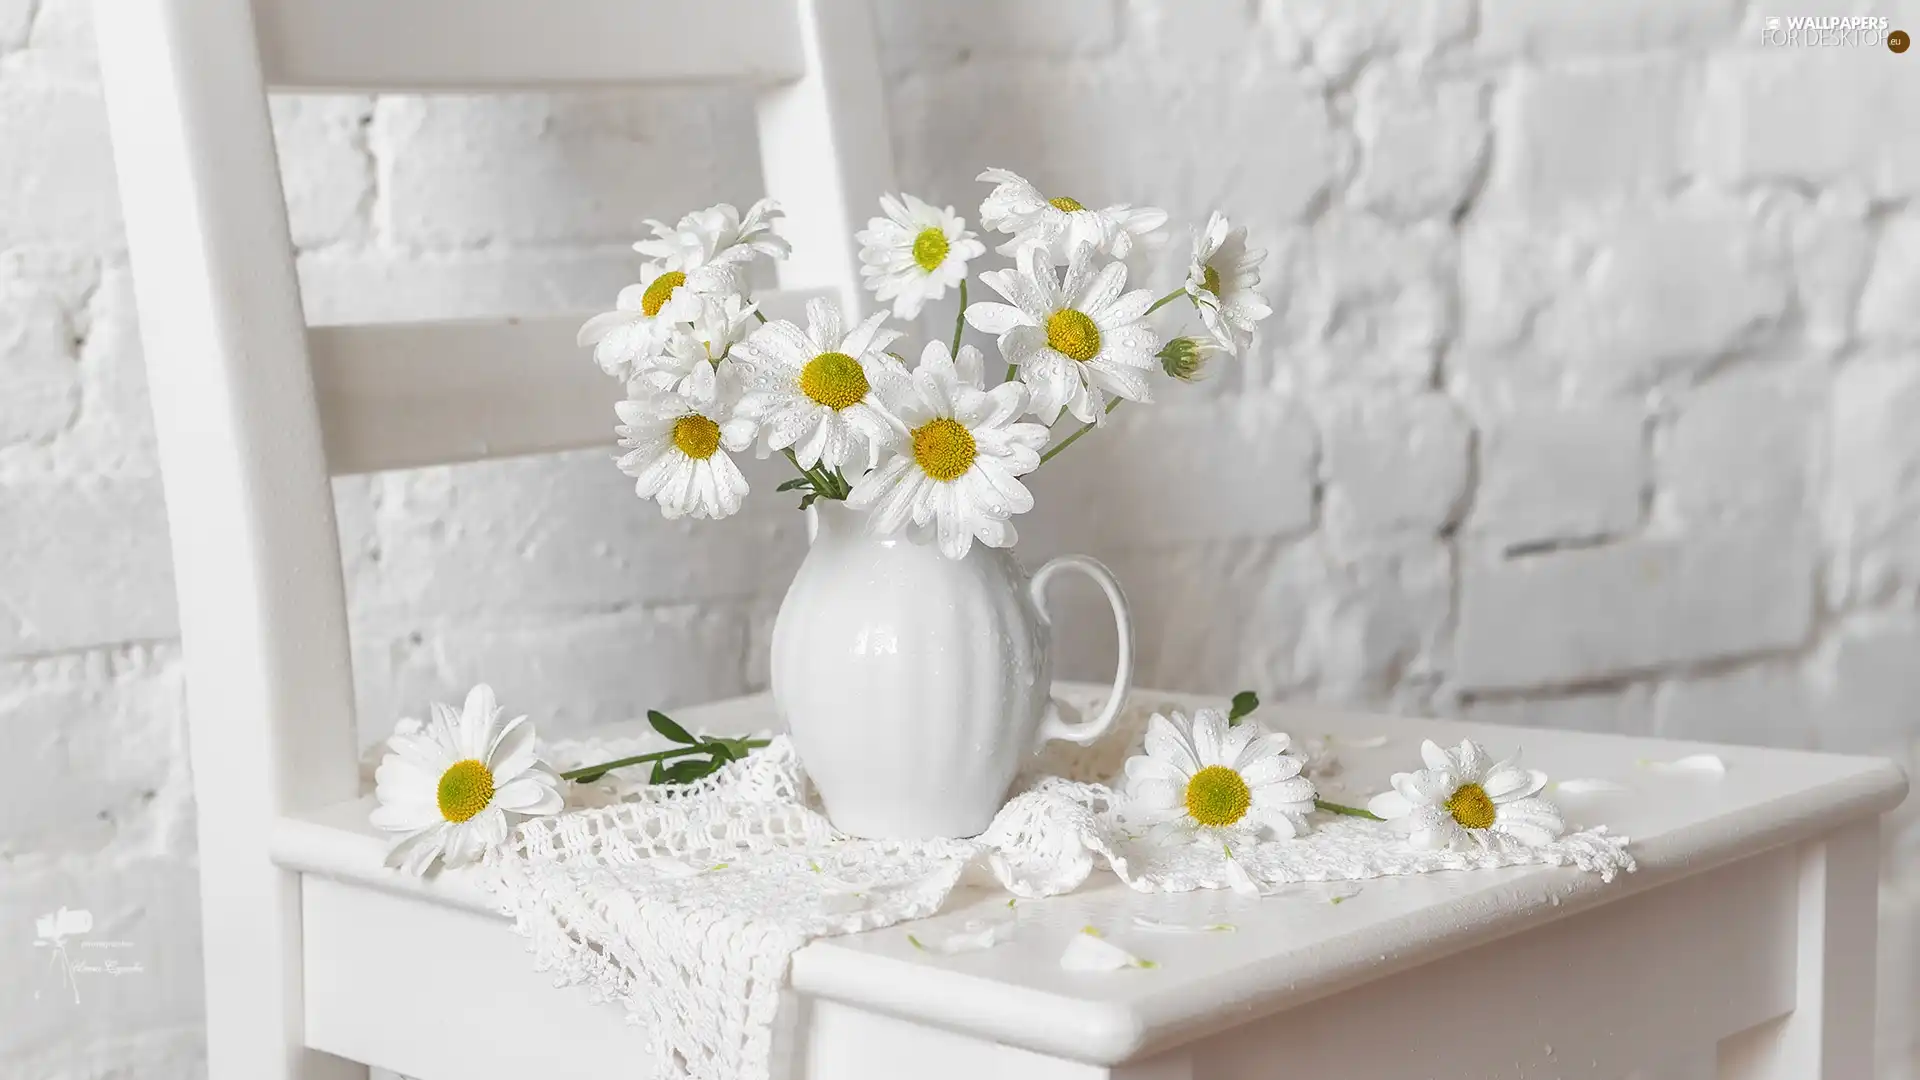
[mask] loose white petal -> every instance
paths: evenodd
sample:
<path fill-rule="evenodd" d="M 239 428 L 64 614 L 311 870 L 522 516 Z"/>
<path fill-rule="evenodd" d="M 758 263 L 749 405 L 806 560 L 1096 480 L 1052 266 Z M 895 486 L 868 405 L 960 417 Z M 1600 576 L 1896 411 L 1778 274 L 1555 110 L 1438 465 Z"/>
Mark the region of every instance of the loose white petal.
<path fill-rule="evenodd" d="M 1611 780 L 1596 778 L 1576 778 L 1549 784 L 1549 790 L 1558 794 L 1576 795 L 1626 792 L 1632 790 L 1628 786 Z"/>
<path fill-rule="evenodd" d="M 1384 735 L 1364 736 L 1365 737 L 1335 735 L 1329 734 L 1327 738 L 1328 743 L 1355 749 L 1373 749 L 1384 747 L 1390 741 L 1388 736 Z"/>
<path fill-rule="evenodd" d="M 1064 970 L 1086 972 L 1108 972 L 1131 968 L 1149 968 L 1158 966 L 1084 930 L 1071 936 L 1059 962 Z"/>
<path fill-rule="evenodd" d="M 1237 930 L 1237 926 L 1231 923 L 1221 922 L 1199 924 L 1167 922 L 1137 915 L 1132 918 L 1133 925 L 1141 929 L 1155 932 L 1174 933 L 1192 933 L 1233 932 Z"/>
<path fill-rule="evenodd" d="M 1225 861 L 1225 871 L 1230 888 L 1237 894 L 1257 896 L 1262 895 L 1262 888 L 1259 883 L 1255 882 L 1243 865 L 1240 860 L 1228 856 Z"/>
<path fill-rule="evenodd" d="M 924 946 L 930 951 L 947 955 L 988 950 L 1014 937 L 1016 923 L 1008 919 L 994 920 L 976 920 L 968 922 L 962 930 L 941 935 L 922 938 Z"/>
<path fill-rule="evenodd" d="M 1642 760 L 1639 765 L 1653 772 L 1679 774 L 1689 773 L 1711 775 L 1724 775 L 1727 770 L 1726 762 L 1717 755 L 1709 753 L 1691 755 L 1670 761 Z"/>

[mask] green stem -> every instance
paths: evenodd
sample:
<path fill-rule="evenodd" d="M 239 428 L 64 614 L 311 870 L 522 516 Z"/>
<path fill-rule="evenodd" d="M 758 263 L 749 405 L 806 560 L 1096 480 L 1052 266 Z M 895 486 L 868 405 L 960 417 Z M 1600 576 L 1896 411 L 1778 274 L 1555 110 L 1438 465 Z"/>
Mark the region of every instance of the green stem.
<path fill-rule="evenodd" d="M 803 476 L 817 487 L 818 479 L 813 471 L 799 465 L 796 453 L 789 447 L 782 450 L 784 455 Z"/>
<path fill-rule="evenodd" d="M 964 313 L 966 309 L 968 296 L 967 281 L 963 278 L 959 284 L 958 305 L 950 353 L 956 360 L 961 344 L 964 327 Z"/>
<path fill-rule="evenodd" d="M 1018 376 L 1018 369 L 1016 364 L 1009 363 L 1006 372 L 1004 382 L 1012 382 L 1016 380 Z"/>
<path fill-rule="evenodd" d="M 1317 799 L 1314 806 L 1321 810 L 1341 815 L 1376 821 L 1386 820 L 1364 809 Z"/>
<path fill-rule="evenodd" d="M 1097 426 L 1097 423 L 1088 423 L 1042 455 L 1039 462 L 1043 464 L 1058 454 Z M 1116 397 L 1109 401 L 1106 407 L 1106 413 L 1111 414 L 1120 404 L 1123 399 Z"/>
<path fill-rule="evenodd" d="M 1185 290 L 1183 286 L 1158 299 L 1144 314 L 1150 314 L 1163 306 L 1185 295 Z"/>
<path fill-rule="evenodd" d="M 760 311 L 756 308 L 754 312 L 755 316 L 761 324 L 766 324 L 768 321 L 767 317 Z"/>
<path fill-rule="evenodd" d="M 583 776 L 597 776 L 613 769 L 669 759 L 688 755 L 713 752 L 713 743 L 704 742 L 695 745 L 679 747 L 624 758 L 567 771 L 560 774 L 561 778 L 570 781 Z M 769 745 L 768 740 L 744 740 L 742 745 L 755 749 Z"/>

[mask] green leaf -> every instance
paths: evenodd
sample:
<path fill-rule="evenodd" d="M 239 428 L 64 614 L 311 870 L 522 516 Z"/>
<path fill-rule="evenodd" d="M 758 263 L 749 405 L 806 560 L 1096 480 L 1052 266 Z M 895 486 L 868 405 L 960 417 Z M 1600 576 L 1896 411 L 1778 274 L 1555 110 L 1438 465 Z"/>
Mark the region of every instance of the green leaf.
<path fill-rule="evenodd" d="M 656 761 L 653 765 L 649 778 L 649 784 L 661 784 L 665 782 L 665 763 L 662 761 Z"/>
<path fill-rule="evenodd" d="M 799 508 L 803 510 L 808 508 L 819 497 L 819 493 L 813 490 L 809 490 L 800 503 Z"/>
<path fill-rule="evenodd" d="M 776 492 L 783 492 L 803 488 L 811 488 L 812 480 L 807 477 L 798 477 L 785 481 L 776 487 Z"/>
<path fill-rule="evenodd" d="M 1257 709 L 1259 705 L 1259 699 L 1253 691 L 1243 690 L 1233 696 L 1228 718 L 1229 726 L 1234 726 L 1243 718 Z"/>
<path fill-rule="evenodd" d="M 724 741 L 714 740 L 702 744 L 702 748 L 711 753 L 714 763 L 718 765 L 738 759 L 732 747 Z"/>
<path fill-rule="evenodd" d="M 573 782 L 583 784 L 596 782 L 606 775 L 606 770 L 600 770 L 578 775 L 573 778 Z"/>
<path fill-rule="evenodd" d="M 664 714 L 656 710 L 648 710 L 647 717 L 654 730 L 675 743 L 691 746 L 698 744 L 699 740 L 689 733 L 681 726 Z"/>
<path fill-rule="evenodd" d="M 678 762 L 665 769 L 662 783 L 669 785 L 685 784 L 702 778 L 714 771 L 715 762 L 710 759 L 689 758 Z"/>

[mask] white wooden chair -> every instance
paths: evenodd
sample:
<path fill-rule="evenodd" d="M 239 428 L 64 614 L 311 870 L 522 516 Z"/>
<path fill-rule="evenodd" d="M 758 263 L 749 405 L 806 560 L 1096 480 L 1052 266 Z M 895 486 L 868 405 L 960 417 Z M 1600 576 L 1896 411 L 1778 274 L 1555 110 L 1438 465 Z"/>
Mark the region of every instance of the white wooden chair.
<path fill-rule="evenodd" d="M 823 290 L 861 307 L 857 255 L 849 239 L 893 181 L 869 12 L 860 0 L 99 0 L 95 20 L 166 488 L 188 679 L 201 856 L 210 1072 L 223 1080 L 364 1075 L 364 1069 L 306 1049 L 313 1006 L 301 974 L 316 945 L 303 935 L 299 878 L 270 859 L 271 836 L 281 818 L 357 797 L 358 774 L 345 605 L 329 475 L 610 444 L 615 387 L 575 347 L 578 318 L 310 329 L 304 321 L 265 95 L 271 89 L 484 91 L 733 79 L 756 86 L 765 186 L 792 214 L 782 228 L 796 248 L 767 307 L 777 312 Z"/>
<path fill-rule="evenodd" d="M 357 786 L 345 612 L 328 477 L 337 473 L 605 443 L 612 390 L 572 347 L 576 321 L 316 329 L 303 324 L 264 98 L 266 86 L 441 89 L 744 76 L 764 87 L 761 133 L 769 190 L 791 208 L 796 252 L 782 285 L 858 297 L 848 235 L 889 176 L 867 11 L 855 0 L 701 0 L 170 0 L 100 0 L 98 31 L 166 482 L 187 660 L 201 850 L 210 1064 L 214 1080 L 352 1077 L 369 1063 L 430 1080 L 632 1075 L 644 1069 L 641 1035 L 612 1010 L 550 987 L 465 873 L 418 881 L 388 871 Z M 1390 748 L 1342 752 L 1362 798 L 1424 737 L 1525 744 L 1529 760 L 1554 774 L 1620 779 L 1632 790 L 1575 808 L 1633 838 L 1640 872 L 1607 885 L 1574 869 L 1532 868 L 1374 881 L 1338 907 L 1309 899 L 1143 898 L 1112 882 L 1020 908 L 1020 937 L 997 950 L 958 957 L 917 952 L 899 928 L 814 943 L 794 956 L 802 1074 L 810 1080 L 1235 1080 L 1299 1075 L 1364 1080 L 1590 1077 L 1608 1080 L 1864 1080 L 1870 1074 L 1877 816 L 1905 794 L 1905 777 L 1884 761 L 1727 747 L 1724 778 L 1658 777 L 1637 763 L 1705 748 L 1645 740 L 1277 708 L 1267 716 L 1291 732 L 1394 736 Z M 1066 939 L 1092 918 L 1162 965 L 1153 972 L 1072 975 L 1053 963 Z M 1138 938 L 1124 916 L 1162 902 L 1222 906 L 1239 931 L 1167 941 Z M 686 712 L 683 721 L 718 732 L 768 726 L 772 704 L 757 696 Z M 673 49 L 694 24 L 722 27 L 727 51 Z M 1003 900 L 980 895 L 935 918 L 954 922 Z"/>

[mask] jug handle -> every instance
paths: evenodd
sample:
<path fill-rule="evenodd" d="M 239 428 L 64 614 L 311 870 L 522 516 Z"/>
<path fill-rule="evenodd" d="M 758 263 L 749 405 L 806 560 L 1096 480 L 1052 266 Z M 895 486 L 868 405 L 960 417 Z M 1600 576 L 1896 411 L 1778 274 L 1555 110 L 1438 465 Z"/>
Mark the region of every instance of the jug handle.
<path fill-rule="evenodd" d="M 1029 587 L 1034 604 L 1044 622 L 1052 624 L 1046 608 L 1046 588 L 1056 573 L 1068 570 L 1082 572 L 1097 583 L 1108 599 L 1116 624 L 1118 648 L 1116 669 L 1109 697 L 1100 715 L 1092 721 L 1070 724 L 1063 719 L 1062 703 L 1056 698 L 1050 698 L 1046 706 L 1039 732 L 1040 743 L 1057 738 L 1085 746 L 1106 732 L 1123 707 L 1133 674 L 1133 642 L 1130 609 L 1116 578 L 1103 564 L 1085 555 L 1065 555 L 1049 560 L 1034 575 Z"/>

